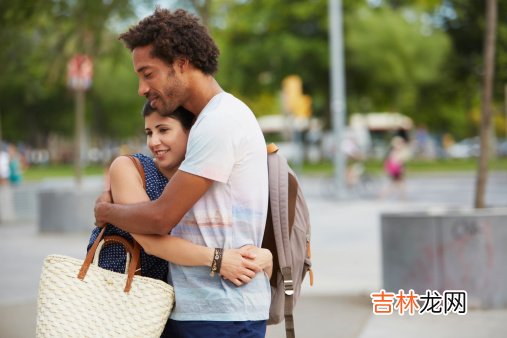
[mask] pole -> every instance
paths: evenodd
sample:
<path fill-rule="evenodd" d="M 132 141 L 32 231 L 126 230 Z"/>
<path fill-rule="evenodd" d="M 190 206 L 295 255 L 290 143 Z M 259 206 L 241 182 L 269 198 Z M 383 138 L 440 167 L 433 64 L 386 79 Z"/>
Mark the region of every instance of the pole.
<path fill-rule="evenodd" d="M 85 89 L 75 89 L 75 107 L 76 111 L 75 122 L 75 147 L 74 152 L 75 156 L 74 161 L 75 177 L 75 181 L 77 188 L 80 188 L 82 183 L 83 169 L 82 155 L 81 152 L 83 140 L 84 119 L 85 101 Z"/>
<path fill-rule="evenodd" d="M 1 144 L 2 140 L 2 110 L 0 107 L 0 148 L 2 144 L 2 142 Z"/>
<path fill-rule="evenodd" d="M 342 199 L 346 197 L 345 182 L 345 155 L 341 148 L 344 133 L 346 105 L 345 94 L 344 67 L 343 38 L 342 0 L 329 0 L 329 18 L 330 30 L 329 35 L 330 39 L 331 91 L 331 105 L 333 133 L 336 147 L 334 157 L 334 178 L 336 186 L 336 197 Z"/>
<path fill-rule="evenodd" d="M 504 96 L 505 104 L 504 102 L 505 118 L 505 136 L 507 140 L 507 82 L 504 86 Z M 1 133 L 1 128 L 0 127 L 0 131 Z M 1 140 L 1 137 L 0 138 Z M 1 134 L 0 135 L 1 136 Z"/>

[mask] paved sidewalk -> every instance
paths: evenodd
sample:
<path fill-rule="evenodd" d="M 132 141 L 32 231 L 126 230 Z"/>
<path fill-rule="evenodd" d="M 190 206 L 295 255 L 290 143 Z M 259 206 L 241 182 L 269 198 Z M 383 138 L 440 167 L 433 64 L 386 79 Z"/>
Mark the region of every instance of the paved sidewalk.
<path fill-rule="evenodd" d="M 484 337 L 499 338 L 507 336 L 507 309 L 489 311 L 472 309 L 464 316 L 453 315 L 379 316 L 372 315 L 372 305 L 368 294 L 381 288 L 381 267 L 380 214 L 387 211 L 419 209 L 435 206 L 441 207 L 444 200 L 461 205 L 469 203 L 461 198 L 468 198 L 458 194 L 455 200 L 448 198 L 462 189 L 463 182 L 470 183 L 470 176 L 459 176 L 454 178 L 444 177 L 424 178 L 418 182 L 415 178 L 408 192 L 419 191 L 418 195 L 407 202 L 350 199 L 346 201 L 337 201 L 323 198 L 320 193 L 320 181 L 314 178 L 302 180 L 308 200 L 313 228 L 312 241 L 313 266 L 316 284 L 311 289 L 305 279 L 301 298 L 296 308 L 295 315 L 297 338 L 373 338 L 434 337 L 441 338 Z M 83 258 L 89 234 L 38 234 L 35 222 L 0 224 L 0 292 L 0 337 L 33 337 L 35 329 L 36 302 L 38 283 L 42 261 L 47 254 L 57 253 Z M 496 175 L 491 183 L 494 187 L 490 200 L 507 205 L 507 175 Z M 268 327 L 268 338 L 284 338 L 284 325 Z"/>

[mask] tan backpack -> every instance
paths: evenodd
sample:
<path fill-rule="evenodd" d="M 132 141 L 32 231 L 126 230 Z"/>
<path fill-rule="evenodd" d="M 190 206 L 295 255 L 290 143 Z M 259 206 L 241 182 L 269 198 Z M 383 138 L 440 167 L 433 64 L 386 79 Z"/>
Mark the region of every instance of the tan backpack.
<path fill-rule="evenodd" d="M 273 255 L 273 273 L 270 281 L 271 287 L 271 303 L 268 324 L 278 324 L 285 318 L 286 338 L 295 338 L 293 314 L 293 309 L 299 296 L 302 282 L 308 271 L 310 276 L 310 285 L 313 285 L 313 274 L 311 267 L 310 235 L 311 229 L 307 205 L 295 174 L 288 164 L 286 159 L 279 153 L 277 145 L 271 144 L 268 147 L 269 202 L 266 224 L 262 247 L 270 250 Z"/>

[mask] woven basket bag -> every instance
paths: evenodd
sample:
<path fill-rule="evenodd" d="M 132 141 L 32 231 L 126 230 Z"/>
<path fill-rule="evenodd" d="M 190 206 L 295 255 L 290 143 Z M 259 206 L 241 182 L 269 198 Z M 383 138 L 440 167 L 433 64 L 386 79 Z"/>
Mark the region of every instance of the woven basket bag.
<path fill-rule="evenodd" d="M 172 287 L 162 281 L 138 275 L 134 275 L 139 265 L 140 247 L 136 241 L 133 245 L 120 236 L 110 236 L 103 238 L 104 228 L 89 251 L 84 261 L 70 257 L 59 255 L 49 255 L 44 261 L 40 282 L 37 309 L 36 337 L 160 337 L 168 318 L 174 302 L 174 292 Z M 103 245 L 107 245 L 112 242 L 122 243 L 128 253 L 125 274 L 109 271 L 98 266 L 98 256 Z"/>

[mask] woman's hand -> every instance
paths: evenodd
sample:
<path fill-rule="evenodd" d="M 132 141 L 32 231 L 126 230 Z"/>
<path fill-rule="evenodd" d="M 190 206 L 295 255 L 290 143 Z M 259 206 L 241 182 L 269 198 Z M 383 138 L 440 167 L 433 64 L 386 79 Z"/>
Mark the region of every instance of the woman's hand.
<path fill-rule="evenodd" d="M 240 248 L 241 253 L 246 257 L 248 255 L 253 261 L 255 263 L 261 267 L 268 276 L 268 278 L 271 278 L 273 266 L 273 256 L 271 252 L 267 249 L 261 248 L 251 245 L 247 245 Z"/>
<path fill-rule="evenodd" d="M 223 255 L 220 270 L 220 274 L 225 280 L 229 280 L 237 286 L 240 286 L 249 282 L 255 277 L 256 273 L 262 271 L 262 267 L 255 263 L 254 260 L 253 254 L 240 248 L 241 249 L 225 249 Z"/>
<path fill-rule="evenodd" d="M 224 250 L 220 272 L 220 274 L 224 279 L 229 280 L 236 285 L 240 286 L 249 282 L 255 277 L 256 273 L 260 272 L 264 270 L 270 279 L 272 272 L 272 255 L 270 251 L 266 249 L 262 249 L 252 245 L 248 245 L 237 249 L 228 249 Z"/>

